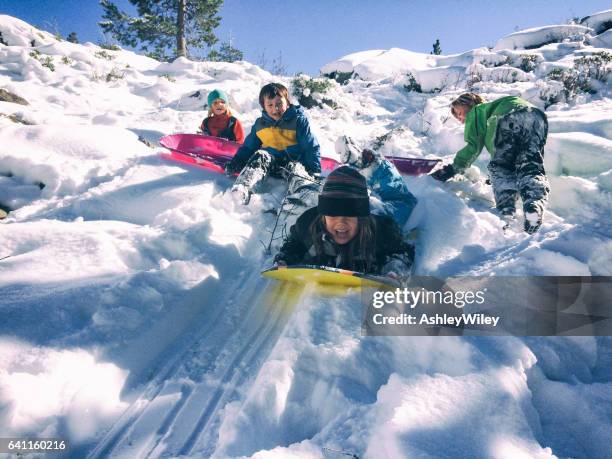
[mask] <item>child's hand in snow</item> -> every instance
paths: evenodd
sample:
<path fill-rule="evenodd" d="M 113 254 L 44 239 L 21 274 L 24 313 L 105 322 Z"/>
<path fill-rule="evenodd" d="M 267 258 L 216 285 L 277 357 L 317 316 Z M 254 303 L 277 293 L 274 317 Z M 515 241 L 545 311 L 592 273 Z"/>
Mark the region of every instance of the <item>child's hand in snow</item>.
<path fill-rule="evenodd" d="M 452 164 L 448 164 L 441 168 L 437 170 L 430 174 L 430 176 L 439 181 L 445 182 L 454 176 L 456 172 Z"/>

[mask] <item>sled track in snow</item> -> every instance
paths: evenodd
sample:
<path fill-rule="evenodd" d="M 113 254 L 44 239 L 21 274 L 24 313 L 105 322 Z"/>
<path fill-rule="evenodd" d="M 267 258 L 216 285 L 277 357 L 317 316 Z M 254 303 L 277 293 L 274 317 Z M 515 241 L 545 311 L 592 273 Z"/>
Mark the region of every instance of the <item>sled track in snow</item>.
<path fill-rule="evenodd" d="M 295 288 L 288 286 L 277 286 L 277 301 L 271 305 L 272 298 L 265 288 L 272 285 L 269 280 L 262 279 L 257 271 L 244 279 L 239 290 L 208 301 L 214 305 L 214 311 L 207 309 L 206 325 L 200 333 L 175 353 L 151 381 L 89 454 L 90 458 L 122 457 L 141 458 L 155 458 L 168 455 L 187 455 L 196 450 L 199 456 L 205 449 L 208 456 L 214 452 L 220 424 L 219 412 L 227 403 L 240 398 L 240 390 L 244 383 L 254 378 L 283 330 L 289 315 L 281 306 Z M 223 320 L 230 302 L 242 307 L 244 315 L 238 326 Z M 203 356 L 207 362 L 193 374 L 189 367 L 197 367 Z"/>
<path fill-rule="evenodd" d="M 249 377 L 251 373 L 239 371 L 241 363 L 255 361 L 254 369 L 260 367 L 263 361 L 257 361 L 258 357 L 265 357 L 278 337 L 276 331 L 280 332 L 283 327 L 279 327 L 282 317 L 282 313 L 279 309 L 273 321 L 264 321 L 261 325 L 252 335 L 236 355 L 226 370 L 220 385 L 211 398 L 209 404 L 203 412 L 180 453 L 185 455 L 191 453 L 199 437 L 205 432 L 208 425 L 213 421 L 218 408 L 225 405 L 221 402 L 229 402 L 234 393 Z M 227 384 L 230 387 L 224 388 Z"/>

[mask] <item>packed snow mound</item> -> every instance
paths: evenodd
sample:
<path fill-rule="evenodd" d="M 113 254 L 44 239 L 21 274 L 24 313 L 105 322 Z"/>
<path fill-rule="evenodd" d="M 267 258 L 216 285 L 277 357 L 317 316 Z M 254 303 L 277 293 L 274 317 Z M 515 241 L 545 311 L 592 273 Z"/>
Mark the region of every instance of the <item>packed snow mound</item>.
<path fill-rule="evenodd" d="M 45 126 L 6 126 L 0 132 L 0 142 L 11 147 L 0 150 L 0 172 L 8 173 L 22 177 L 28 183 L 39 183 L 44 185 L 43 196 L 48 197 L 85 191 L 88 187 L 113 179 L 120 170 L 136 158 L 151 154 L 149 150 L 143 143 L 139 142 L 137 134 L 121 128 L 101 126 L 81 126 L 77 129 L 67 130 L 51 129 Z M 125 149 L 117 150 L 117 143 L 122 143 Z"/>
<path fill-rule="evenodd" d="M 350 54 L 342 57 L 325 65 L 321 69 L 321 73 L 326 74 L 330 74 L 334 72 L 348 73 L 353 72 L 355 67 L 363 62 L 381 55 L 385 53 L 385 50 L 370 50 Z"/>
<path fill-rule="evenodd" d="M 345 56 L 322 67 L 321 72 L 328 74 L 334 72 L 353 72 L 361 78 L 368 80 L 373 80 L 383 78 L 389 74 L 401 74 L 409 71 L 413 72 L 417 70 L 428 68 L 435 64 L 435 59 L 428 54 L 418 53 L 398 48 L 391 48 L 391 50 L 383 51 L 376 50 L 353 54 Z"/>
<path fill-rule="evenodd" d="M 0 15 L 0 32 L 2 40 L 7 46 L 22 46 L 26 47 L 33 46 L 51 44 L 58 41 L 53 35 L 48 32 L 40 30 L 25 22 L 17 18 L 6 15 Z"/>
<path fill-rule="evenodd" d="M 612 28 L 612 9 L 597 13 L 587 16 L 581 19 L 580 24 L 587 27 L 593 29 L 596 34 L 600 34 Z"/>
<path fill-rule="evenodd" d="M 553 25 L 522 30 L 509 35 L 499 40 L 495 45 L 494 50 L 512 49 L 531 49 L 540 47 L 547 44 L 560 42 L 566 39 L 584 35 L 592 30 L 588 27 L 577 25 Z"/>

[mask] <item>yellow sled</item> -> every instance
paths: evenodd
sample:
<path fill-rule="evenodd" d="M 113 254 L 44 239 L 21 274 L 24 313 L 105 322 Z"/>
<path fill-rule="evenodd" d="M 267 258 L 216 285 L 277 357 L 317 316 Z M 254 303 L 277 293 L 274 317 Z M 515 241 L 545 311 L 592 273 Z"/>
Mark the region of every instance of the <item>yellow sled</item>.
<path fill-rule="evenodd" d="M 295 283 L 305 284 L 312 283 L 324 285 L 339 286 L 357 288 L 392 289 L 399 287 L 399 283 L 390 278 L 365 274 L 363 273 L 323 266 L 299 265 L 292 266 L 283 266 L 270 268 L 265 270 L 260 274 L 264 277 Z"/>

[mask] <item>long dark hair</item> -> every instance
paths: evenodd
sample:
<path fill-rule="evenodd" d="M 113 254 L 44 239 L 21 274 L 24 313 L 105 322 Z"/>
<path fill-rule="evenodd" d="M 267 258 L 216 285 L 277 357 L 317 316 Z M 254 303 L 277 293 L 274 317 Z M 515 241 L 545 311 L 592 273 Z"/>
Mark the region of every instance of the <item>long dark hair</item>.
<path fill-rule="evenodd" d="M 358 217 L 358 228 L 356 236 L 346 244 L 342 245 L 338 245 L 341 257 L 348 269 L 353 270 L 362 270 L 372 273 L 376 259 L 376 234 L 377 228 L 375 219 L 370 215 L 363 217 Z M 317 258 L 321 259 L 325 254 L 323 246 L 323 235 L 327 233 L 324 216 L 320 215 L 314 219 L 309 228 Z M 365 263 L 363 266 L 357 265 L 356 257 L 363 258 Z"/>

